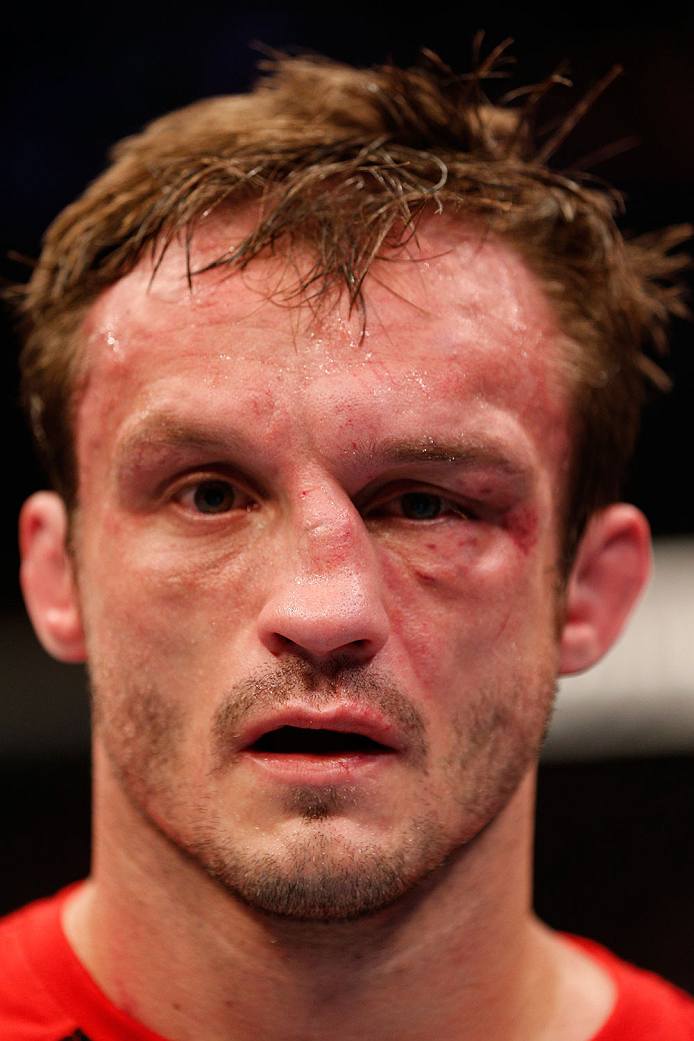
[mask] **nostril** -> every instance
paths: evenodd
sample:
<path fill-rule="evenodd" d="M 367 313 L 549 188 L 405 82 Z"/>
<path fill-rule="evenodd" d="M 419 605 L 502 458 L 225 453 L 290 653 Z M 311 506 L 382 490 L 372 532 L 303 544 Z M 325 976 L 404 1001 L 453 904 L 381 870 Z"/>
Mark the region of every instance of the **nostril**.
<path fill-rule="evenodd" d="M 301 584 L 277 576 L 277 587 L 261 610 L 257 620 L 258 634 L 263 645 L 275 655 L 300 651 L 316 658 L 325 659 L 337 654 L 351 656 L 361 661 L 376 656 L 388 638 L 389 622 L 376 577 L 365 568 L 361 576 L 353 576 L 348 589 L 344 589 L 345 577 L 341 572 L 331 582 L 308 576 Z"/>
<path fill-rule="evenodd" d="M 369 626 L 363 623 L 357 627 L 363 631 L 351 638 L 357 625 L 351 627 L 337 624 L 331 625 L 328 618 L 297 617 L 272 619 L 273 624 L 269 624 L 264 616 L 259 621 L 260 640 L 273 655 L 295 652 L 307 653 L 312 657 L 324 659 L 342 655 L 363 661 L 376 655 L 386 642 L 388 631 L 388 624 L 384 612 L 380 613 L 384 616 L 373 619 L 368 637 L 362 634 Z"/>

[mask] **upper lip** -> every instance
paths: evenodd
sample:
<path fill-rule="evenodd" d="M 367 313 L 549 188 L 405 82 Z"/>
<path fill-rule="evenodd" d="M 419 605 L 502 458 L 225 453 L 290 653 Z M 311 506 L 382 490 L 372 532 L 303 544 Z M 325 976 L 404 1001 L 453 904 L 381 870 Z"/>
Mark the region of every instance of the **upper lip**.
<path fill-rule="evenodd" d="M 377 710 L 368 706 L 350 706 L 342 704 L 334 707 L 313 708 L 306 706 L 283 706 L 275 711 L 252 721 L 242 731 L 239 740 L 239 750 L 247 750 L 266 733 L 284 727 L 292 727 L 317 730 L 322 729 L 341 733 L 358 734 L 397 752 L 405 751 L 406 742 L 397 725 L 387 719 Z"/>

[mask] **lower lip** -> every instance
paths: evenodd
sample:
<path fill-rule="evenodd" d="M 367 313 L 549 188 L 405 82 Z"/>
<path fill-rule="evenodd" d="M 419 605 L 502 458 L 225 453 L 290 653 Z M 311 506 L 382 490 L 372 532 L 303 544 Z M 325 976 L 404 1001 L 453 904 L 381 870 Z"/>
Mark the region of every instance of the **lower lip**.
<path fill-rule="evenodd" d="M 303 784 L 341 784 L 350 783 L 373 773 L 393 763 L 396 757 L 396 752 L 367 752 L 339 753 L 332 755 L 277 753 L 246 751 L 241 754 L 241 759 L 251 764 L 266 775 L 284 783 Z"/>

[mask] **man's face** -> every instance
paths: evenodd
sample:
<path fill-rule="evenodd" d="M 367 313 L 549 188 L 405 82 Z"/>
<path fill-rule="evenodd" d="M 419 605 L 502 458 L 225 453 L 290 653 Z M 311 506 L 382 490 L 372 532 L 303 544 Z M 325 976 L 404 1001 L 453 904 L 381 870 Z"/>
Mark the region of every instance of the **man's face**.
<path fill-rule="evenodd" d="M 568 405 L 560 377 L 556 331 L 546 301 L 522 263 L 507 249 L 433 218 L 420 232 L 418 258 L 378 263 L 366 281 L 367 334 L 342 300 L 326 312 L 270 295 L 287 273 L 279 260 L 256 260 L 245 274 L 206 273 L 187 286 L 182 248 L 172 246 L 152 283 L 147 262 L 114 286 L 94 307 L 86 329 L 88 377 L 76 412 L 80 507 L 76 527 L 77 574 L 94 690 L 96 737 L 114 776 L 145 820 L 239 898 L 267 911 L 309 918 L 367 914 L 391 902 L 464 845 L 501 809 L 536 757 L 550 707 L 556 670 L 558 520 L 568 440 Z M 235 234 L 234 223 L 200 237 L 198 261 Z"/>

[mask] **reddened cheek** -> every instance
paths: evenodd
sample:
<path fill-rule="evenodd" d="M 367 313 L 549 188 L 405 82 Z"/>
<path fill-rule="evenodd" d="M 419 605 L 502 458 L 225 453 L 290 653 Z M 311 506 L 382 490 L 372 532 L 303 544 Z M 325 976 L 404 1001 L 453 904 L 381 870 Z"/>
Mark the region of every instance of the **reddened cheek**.
<path fill-rule="evenodd" d="M 411 586 L 413 594 L 418 586 L 423 587 L 445 600 L 460 599 L 494 601 L 507 595 L 508 590 L 533 579 L 534 571 L 528 567 L 529 547 L 525 544 L 521 547 L 513 534 L 499 525 L 483 522 L 455 522 L 439 525 L 439 530 L 430 534 L 414 530 L 379 533 L 377 543 L 383 560 L 388 562 L 389 571 L 399 586 Z"/>
<path fill-rule="evenodd" d="M 538 525 L 538 518 L 536 509 L 526 506 L 520 506 L 511 511 L 506 522 L 506 528 L 510 537 L 520 552 L 529 555 L 536 546 L 539 538 Z"/>
<path fill-rule="evenodd" d="M 385 539 L 377 546 L 389 603 L 400 619 L 398 627 L 406 641 L 410 633 L 418 644 L 440 647 L 442 639 L 459 648 L 468 648 L 471 643 L 492 645 L 500 639 L 512 639 L 526 624 L 533 624 L 528 607 L 531 603 L 538 604 L 541 611 L 549 613 L 547 590 L 538 598 L 538 584 L 547 584 L 539 568 L 529 567 L 527 555 L 521 552 L 506 532 L 490 525 L 466 525 L 466 531 L 422 538 L 418 544 L 402 543 L 394 538 Z M 541 619 L 534 616 L 534 624 L 545 624 L 544 613 Z M 416 602 L 419 608 L 414 612 L 412 606 Z"/>
<path fill-rule="evenodd" d="M 426 542 L 415 552 L 409 554 L 413 574 L 423 585 L 440 587 L 442 591 L 447 587 L 457 588 L 460 584 L 470 580 L 475 573 L 481 540 L 475 533 L 471 532 L 463 536 Z"/>

